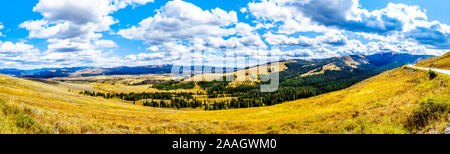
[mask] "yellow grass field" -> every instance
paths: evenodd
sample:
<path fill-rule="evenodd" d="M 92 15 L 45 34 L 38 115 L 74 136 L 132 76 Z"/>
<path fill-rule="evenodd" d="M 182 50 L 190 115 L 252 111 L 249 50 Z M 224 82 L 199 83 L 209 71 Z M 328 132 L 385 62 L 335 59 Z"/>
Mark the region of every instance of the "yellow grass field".
<path fill-rule="evenodd" d="M 109 84 L 97 83 L 92 83 L 89 85 L 92 85 L 94 89 L 104 92 L 114 93 L 118 93 L 141 92 L 150 92 L 148 93 L 155 92 L 190 92 L 195 93 L 198 91 L 203 91 L 199 86 L 195 87 L 192 89 L 185 89 L 165 90 L 160 90 L 155 88 L 151 88 L 151 85 L 146 85 L 130 86 L 119 84 L 113 85 Z"/>
<path fill-rule="evenodd" d="M 287 60 L 289 61 L 284 61 L 278 62 L 271 64 L 267 64 L 248 68 L 239 70 L 237 71 L 225 73 L 205 73 L 196 75 L 192 77 L 186 79 L 185 81 L 211 81 L 223 78 L 225 76 L 235 75 L 237 81 L 234 81 L 230 83 L 231 86 L 235 86 L 240 84 L 234 82 L 249 81 L 256 81 L 258 75 L 267 74 L 268 74 L 270 70 L 274 72 L 280 72 L 289 68 L 284 64 L 294 62 L 293 60 Z"/>
<path fill-rule="evenodd" d="M 447 118 L 440 119 L 419 130 L 414 130 L 407 127 L 408 119 L 417 108 L 420 101 L 431 99 L 446 103 L 450 102 L 450 76 L 440 74 L 434 79 L 428 78 L 428 72 L 404 67 L 394 70 L 388 71 L 346 89 L 317 96 L 267 107 L 212 111 L 193 111 L 146 107 L 129 103 L 122 100 L 108 100 L 98 97 L 85 96 L 69 91 L 65 84 L 50 84 L 0 75 L 0 133 L 73 133 L 78 134 L 93 133 L 97 134 L 108 133 L 138 133 L 156 133 L 160 134 L 181 133 L 185 134 L 226 133 L 264 134 L 269 133 L 283 134 L 288 133 L 328 133 L 354 133 L 358 134 L 373 133 L 441 133 L 448 122 Z"/>
<path fill-rule="evenodd" d="M 442 56 L 437 57 L 428 59 L 420 62 L 415 65 L 416 66 L 421 67 L 425 67 L 434 68 L 450 70 L 450 52 L 448 52 L 448 53 Z"/>

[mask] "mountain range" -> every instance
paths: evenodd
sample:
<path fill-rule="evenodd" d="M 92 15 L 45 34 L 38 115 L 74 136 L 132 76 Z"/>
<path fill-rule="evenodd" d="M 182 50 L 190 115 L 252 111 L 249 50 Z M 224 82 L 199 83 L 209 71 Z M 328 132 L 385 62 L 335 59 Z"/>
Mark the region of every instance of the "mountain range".
<path fill-rule="evenodd" d="M 165 64 L 167 65 L 157 65 L 139 66 L 131 67 L 125 66 L 110 68 L 83 67 L 61 68 L 48 68 L 28 70 L 10 69 L 0 69 L 0 74 L 18 77 L 37 78 L 44 78 L 67 77 L 84 77 L 88 76 L 109 75 L 130 75 L 153 74 L 167 74 L 171 73 L 173 65 Z M 207 66 L 203 66 L 202 69 L 209 69 L 213 72 L 217 69 L 231 69 L 229 68 L 215 67 Z M 239 68 L 237 68 L 230 68 L 235 70 Z M 193 71 L 195 66 L 192 66 Z M 195 74 L 200 72 L 194 72 Z"/>
<path fill-rule="evenodd" d="M 323 66 L 323 68 L 315 68 L 308 71 L 316 71 L 320 72 L 329 69 L 341 69 L 345 70 L 355 68 L 370 69 L 374 71 L 382 71 L 392 69 L 407 64 L 415 63 L 421 60 L 434 57 L 430 55 L 415 55 L 400 53 L 386 52 L 366 56 L 362 55 L 355 55 L 322 59 L 306 60 L 297 60 L 295 64 L 290 64 L 288 65 L 305 64 L 315 64 L 315 66 Z M 28 70 L 10 69 L 0 69 L 0 74 L 19 77 L 40 78 L 69 77 L 94 76 L 101 75 L 129 75 L 152 74 L 166 74 L 171 73 L 173 65 L 167 64 L 165 65 L 154 65 L 130 67 L 124 66 L 120 67 L 108 68 L 82 67 L 62 68 L 48 68 Z M 222 69 L 228 69 L 219 67 L 203 66 L 203 70 L 207 68 L 213 70 Z M 239 68 L 230 68 L 235 70 Z"/>

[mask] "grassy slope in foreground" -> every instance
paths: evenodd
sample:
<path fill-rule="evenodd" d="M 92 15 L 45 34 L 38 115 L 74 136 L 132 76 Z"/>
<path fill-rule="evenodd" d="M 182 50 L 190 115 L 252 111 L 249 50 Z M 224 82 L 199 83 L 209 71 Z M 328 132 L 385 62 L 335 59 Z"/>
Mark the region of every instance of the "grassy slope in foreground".
<path fill-rule="evenodd" d="M 428 59 L 420 62 L 415 65 L 416 66 L 421 67 L 425 67 L 434 68 L 450 70 L 450 52 L 449 52 L 445 54 L 445 55 L 433 58 Z"/>
<path fill-rule="evenodd" d="M 124 103 L 120 100 L 113 101 L 100 98 L 84 96 L 69 92 L 63 87 L 4 76 L 0 76 L 0 133 L 409 133 L 408 118 L 417 107 L 420 101 L 431 98 L 441 102 L 448 103 L 450 99 L 450 77 L 442 74 L 430 80 L 427 72 L 402 67 L 394 70 L 385 72 L 375 77 L 368 79 L 349 88 L 342 90 L 309 98 L 267 107 L 214 111 L 179 111 L 145 107 Z M 445 127 L 446 121 L 441 118 L 433 127 L 426 126 L 425 129 L 440 131 Z"/>

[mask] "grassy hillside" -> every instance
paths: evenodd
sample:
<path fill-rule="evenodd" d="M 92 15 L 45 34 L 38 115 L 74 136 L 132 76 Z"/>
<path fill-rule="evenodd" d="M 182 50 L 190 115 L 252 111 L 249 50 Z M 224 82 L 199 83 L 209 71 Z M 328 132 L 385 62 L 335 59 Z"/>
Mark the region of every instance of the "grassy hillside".
<path fill-rule="evenodd" d="M 450 52 L 442 56 L 429 59 L 422 61 L 416 64 L 415 66 L 422 67 L 428 67 L 432 68 L 445 69 L 450 70 Z"/>
<path fill-rule="evenodd" d="M 428 72 L 403 67 L 383 73 L 346 89 L 309 98 L 267 107 L 212 111 L 193 111 L 171 110 L 133 105 L 120 100 L 108 100 L 98 97 L 83 96 L 73 92 L 69 92 L 65 85 L 44 83 L 4 76 L 0 76 L 0 133 L 411 133 L 442 132 L 447 122 L 448 106 L 450 99 L 450 76 L 440 74 L 433 79 L 429 78 Z"/>

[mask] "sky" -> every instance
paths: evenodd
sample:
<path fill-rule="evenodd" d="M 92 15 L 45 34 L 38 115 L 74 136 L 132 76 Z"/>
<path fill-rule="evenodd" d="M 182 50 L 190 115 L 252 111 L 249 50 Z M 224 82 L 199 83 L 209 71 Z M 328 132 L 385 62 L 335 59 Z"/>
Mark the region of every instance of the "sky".
<path fill-rule="evenodd" d="M 424 55 L 441 55 L 450 51 L 450 1 L 443 0 L 281 0 L 115 0 L 16 0 L 12 1 L 2 1 L 0 7 L 0 68 L 28 69 L 74 67 L 106 67 L 172 64 L 192 64 L 192 61 L 198 61 L 201 65 L 220 66 L 227 65 L 230 56 L 239 61 L 249 59 L 256 64 L 265 60 L 294 59 L 311 59 L 360 54 L 367 55 L 382 52 L 394 52 Z"/>

